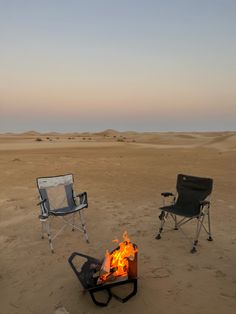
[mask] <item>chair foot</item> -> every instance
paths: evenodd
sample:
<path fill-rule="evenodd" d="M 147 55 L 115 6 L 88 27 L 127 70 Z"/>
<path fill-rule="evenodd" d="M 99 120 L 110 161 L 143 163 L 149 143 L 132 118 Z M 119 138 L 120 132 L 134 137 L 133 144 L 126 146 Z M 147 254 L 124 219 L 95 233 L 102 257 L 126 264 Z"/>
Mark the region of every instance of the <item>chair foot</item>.
<path fill-rule="evenodd" d="M 53 249 L 51 249 L 51 253 L 54 254 L 55 253 Z"/>
<path fill-rule="evenodd" d="M 161 239 L 161 235 L 159 233 L 155 238 L 155 239 L 160 240 Z"/>
<path fill-rule="evenodd" d="M 175 227 L 174 230 L 179 230 L 179 228 L 177 227 Z"/>
<path fill-rule="evenodd" d="M 44 239 L 44 236 L 41 236 L 41 239 Z"/>
<path fill-rule="evenodd" d="M 76 231 L 74 230 L 76 229 L 72 228 L 72 232 Z"/>
<path fill-rule="evenodd" d="M 86 242 L 89 243 L 90 243 L 89 239 L 87 239 Z"/>
<path fill-rule="evenodd" d="M 194 247 L 189 251 L 193 254 L 197 252 L 196 247 Z"/>
<path fill-rule="evenodd" d="M 213 239 L 210 235 L 207 239 L 209 241 L 213 241 Z"/>

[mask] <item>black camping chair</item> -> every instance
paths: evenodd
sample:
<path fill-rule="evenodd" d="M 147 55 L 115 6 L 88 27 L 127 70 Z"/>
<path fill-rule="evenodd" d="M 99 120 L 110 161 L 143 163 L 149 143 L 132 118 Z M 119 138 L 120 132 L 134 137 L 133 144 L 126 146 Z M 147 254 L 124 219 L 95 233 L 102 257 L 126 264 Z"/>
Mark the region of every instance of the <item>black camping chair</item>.
<path fill-rule="evenodd" d="M 39 198 L 40 202 L 36 205 L 39 205 L 41 210 L 39 217 L 42 227 L 42 240 L 45 232 L 47 234 L 52 254 L 54 252 L 53 241 L 64 229 L 69 224 L 72 228 L 72 232 L 76 229 L 80 231 L 84 234 L 86 241 L 89 242 L 88 236 L 85 223 L 83 216 L 83 209 L 88 207 L 87 193 L 85 192 L 76 195 L 74 192 L 73 185 L 74 180 L 72 174 L 67 174 L 58 176 L 37 178 L 37 185 L 39 194 Z M 51 231 L 51 227 L 52 219 L 57 217 L 62 220 L 63 224 L 61 228 L 58 232 L 53 235 Z M 79 220 L 77 223 L 75 217 L 76 213 L 80 214 L 79 215 Z"/>
<path fill-rule="evenodd" d="M 208 236 L 208 241 L 212 241 L 211 229 L 210 222 L 210 197 L 212 190 L 213 184 L 213 180 L 209 178 L 204 178 L 180 174 L 177 177 L 177 183 L 176 188 L 177 192 L 177 196 L 170 192 L 165 192 L 161 193 L 163 200 L 163 205 L 164 206 L 160 207 L 161 213 L 158 218 L 161 220 L 159 231 L 156 237 L 157 240 L 161 239 L 161 235 L 163 231 L 164 225 L 168 217 L 172 218 L 174 222 L 174 229 L 176 230 L 180 229 L 184 234 L 186 236 L 182 229 L 183 225 L 192 220 L 195 219 L 197 223 L 197 226 L 192 248 L 190 253 L 195 253 L 198 242 L 199 236 L 202 228 L 205 230 Z M 205 226 L 204 222 L 206 215 L 208 219 L 208 224 L 209 225 Z M 168 199 L 171 198 L 169 205 L 166 205 L 166 199 Z M 176 218 L 180 215 L 180 221 Z"/>

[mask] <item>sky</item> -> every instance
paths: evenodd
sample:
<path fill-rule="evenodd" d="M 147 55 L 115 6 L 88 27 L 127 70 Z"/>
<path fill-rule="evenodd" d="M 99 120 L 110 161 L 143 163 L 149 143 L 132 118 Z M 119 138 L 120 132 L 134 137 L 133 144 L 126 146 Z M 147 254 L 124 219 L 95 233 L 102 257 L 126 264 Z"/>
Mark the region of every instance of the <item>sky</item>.
<path fill-rule="evenodd" d="M 54 131 L 66 132 L 99 131 L 110 128 L 122 131 L 128 130 L 143 131 L 225 131 L 236 130 L 236 0 L 99 0 L 4 0 L 0 0 L 0 132 L 21 132 L 32 130 L 43 132 Z"/>

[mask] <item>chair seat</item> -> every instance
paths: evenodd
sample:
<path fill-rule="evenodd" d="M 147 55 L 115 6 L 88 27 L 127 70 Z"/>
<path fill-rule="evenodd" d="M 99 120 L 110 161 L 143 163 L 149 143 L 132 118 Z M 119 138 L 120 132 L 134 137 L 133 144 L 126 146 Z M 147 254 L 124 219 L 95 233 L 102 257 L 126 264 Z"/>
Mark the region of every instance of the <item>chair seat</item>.
<path fill-rule="evenodd" d="M 51 215 L 58 216 L 65 216 L 65 215 L 74 213 L 82 209 L 87 207 L 87 204 L 80 204 L 82 205 L 71 207 L 73 208 L 69 207 L 66 207 L 54 210 L 50 210 L 49 214 Z"/>
<path fill-rule="evenodd" d="M 187 210 L 179 206 L 175 205 L 171 205 L 169 206 L 160 207 L 160 210 L 167 211 L 165 212 L 173 213 L 173 214 L 185 217 L 193 217 L 198 215 L 200 213 L 193 210 L 192 209 L 192 213 L 189 209 Z"/>

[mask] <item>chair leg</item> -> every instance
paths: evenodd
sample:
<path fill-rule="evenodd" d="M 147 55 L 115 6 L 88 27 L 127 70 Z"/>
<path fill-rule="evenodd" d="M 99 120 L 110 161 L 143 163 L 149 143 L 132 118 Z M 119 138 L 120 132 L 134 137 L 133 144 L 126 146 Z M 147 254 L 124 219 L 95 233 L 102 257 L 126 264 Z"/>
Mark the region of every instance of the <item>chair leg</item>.
<path fill-rule="evenodd" d="M 75 229 L 74 226 L 75 228 L 75 213 L 73 213 L 72 222 L 73 227 L 72 225 L 72 231 L 76 230 Z"/>
<path fill-rule="evenodd" d="M 205 215 L 204 213 L 202 217 L 199 216 L 197 219 L 197 227 L 196 234 L 194 239 L 193 246 L 190 252 L 193 253 L 194 253 L 198 250 L 196 248 L 197 246 L 199 237 L 204 220 L 205 216 Z"/>
<path fill-rule="evenodd" d="M 46 228 L 49 242 L 50 248 L 52 253 L 54 253 L 54 249 L 53 246 L 51 233 L 50 226 L 50 221 L 46 221 L 45 224 L 46 222 Z"/>
<path fill-rule="evenodd" d="M 168 212 L 166 215 L 164 211 L 162 211 L 159 217 L 159 218 L 161 221 L 161 223 L 158 234 L 157 235 L 155 238 L 158 240 L 162 239 L 161 238 L 161 233 L 162 233 L 166 218 L 168 217 Z"/>
<path fill-rule="evenodd" d="M 79 213 L 81 221 L 81 224 L 84 232 L 85 238 L 87 243 L 89 243 L 88 232 L 87 234 L 86 226 L 84 220 L 82 211 L 80 209 Z"/>
<path fill-rule="evenodd" d="M 41 218 L 40 217 L 41 227 L 41 239 L 44 239 L 45 228 L 45 224 L 44 226 L 45 222 L 45 219 Z"/>
<path fill-rule="evenodd" d="M 178 230 L 179 229 L 178 226 L 177 221 L 177 217 L 178 216 L 174 215 L 174 219 L 175 225 L 174 230 Z"/>
<path fill-rule="evenodd" d="M 209 235 L 207 240 L 209 241 L 213 241 L 213 239 L 211 233 L 210 217 L 210 210 L 208 207 L 208 214 L 207 212 L 208 218 L 208 227 Z"/>

